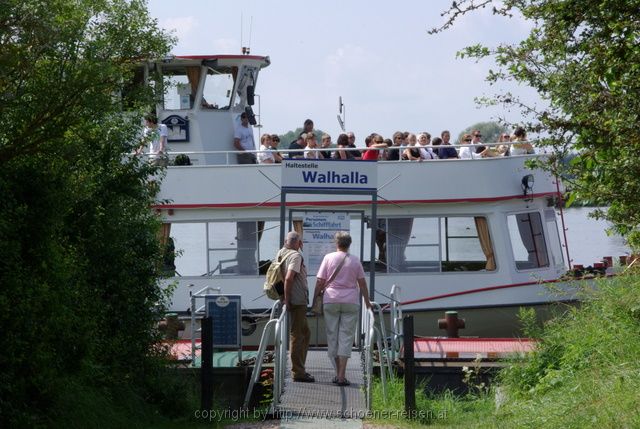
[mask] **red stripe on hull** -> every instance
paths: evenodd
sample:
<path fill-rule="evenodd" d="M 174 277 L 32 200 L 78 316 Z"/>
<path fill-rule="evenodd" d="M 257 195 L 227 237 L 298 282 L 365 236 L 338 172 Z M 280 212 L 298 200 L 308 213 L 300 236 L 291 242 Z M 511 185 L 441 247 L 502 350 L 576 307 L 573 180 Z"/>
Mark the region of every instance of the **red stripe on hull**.
<path fill-rule="evenodd" d="M 477 198 L 444 199 L 422 200 L 379 200 L 377 204 L 382 205 L 395 204 L 429 204 L 448 203 L 471 202 L 489 202 L 502 201 L 516 199 L 522 199 L 523 195 L 512 195 L 512 196 Z M 264 207 L 280 207 L 280 202 L 270 202 L 264 203 L 248 202 L 246 203 L 228 203 L 208 204 L 204 203 L 198 204 L 176 204 L 154 205 L 153 208 L 158 209 L 188 209 L 211 208 L 233 208 Z M 298 202 L 287 202 L 286 207 L 311 206 L 336 206 L 359 205 L 369 205 L 372 203 L 367 200 L 347 200 L 345 201 L 320 201 Z M 538 198 L 556 195 L 555 192 L 533 194 L 528 198 Z"/>

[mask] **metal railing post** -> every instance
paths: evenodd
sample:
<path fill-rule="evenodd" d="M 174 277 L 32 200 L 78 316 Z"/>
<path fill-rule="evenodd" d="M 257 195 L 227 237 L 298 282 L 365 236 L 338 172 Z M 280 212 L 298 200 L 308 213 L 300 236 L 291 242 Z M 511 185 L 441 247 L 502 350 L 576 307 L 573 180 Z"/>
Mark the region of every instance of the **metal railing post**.
<path fill-rule="evenodd" d="M 201 410 L 211 410 L 213 398 L 213 323 L 213 319 L 210 317 L 206 317 L 202 319 L 202 325 L 201 372 Z"/>
<path fill-rule="evenodd" d="M 273 409 L 279 402 L 283 389 L 283 374 L 284 376 L 283 362 L 286 366 L 286 349 L 284 352 L 284 360 L 282 356 L 283 352 L 281 347 L 282 341 L 282 328 L 286 326 L 286 308 L 280 301 L 276 301 L 272 307 L 270 315 L 270 320 L 265 324 L 251 378 L 245 394 L 244 407 L 246 410 L 249 406 L 254 386 L 258 382 L 266 349 L 271 340 L 271 332 L 274 331 L 273 341 L 275 346 L 274 369 L 273 398 L 272 405 Z M 275 318 L 279 308 L 281 311 L 280 315 Z"/>
<path fill-rule="evenodd" d="M 196 330 L 195 326 L 196 326 L 195 318 L 196 316 L 195 297 L 190 291 L 191 297 L 190 295 L 191 304 L 190 309 L 190 313 L 191 341 L 191 366 L 195 368 L 196 349 L 196 345 L 195 334 Z"/>
<path fill-rule="evenodd" d="M 413 416 L 416 408 L 415 387 L 414 349 L 414 331 L 413 316 L 407 316 L 403 319 L 404 339 L 404 380 L 405 402 L 405 411 L 407 416 Z"/>

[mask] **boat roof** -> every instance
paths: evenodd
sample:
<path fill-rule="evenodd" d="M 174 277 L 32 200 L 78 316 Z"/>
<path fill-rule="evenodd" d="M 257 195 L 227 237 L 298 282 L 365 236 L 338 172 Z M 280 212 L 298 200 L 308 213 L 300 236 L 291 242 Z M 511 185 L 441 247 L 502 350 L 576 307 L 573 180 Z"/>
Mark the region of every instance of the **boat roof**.
<path fill-rule="evenodd" d="M 156 63 L 168 63 L 189 65 L 193 65 L 208 62 L 215 62 L 226 65 L 239 65 L 243 63 L 249 63 L 263 68 L 270 65 L 270 60 L 269 56 L 230 54 L 190 55 L 174 55 L 172 54 L 164 58 L 152 61 Z"/>
<path fill-rule="evenodd" d="M 245 59 L 258 60 L 270 62 L 269 57 L 267 56 L 243 55 L 231 54 L 225 54 L 221 55 L 176 55 L 175 57 L 176 59 L 199 60 L 205 60 L 228 59 Z"/>

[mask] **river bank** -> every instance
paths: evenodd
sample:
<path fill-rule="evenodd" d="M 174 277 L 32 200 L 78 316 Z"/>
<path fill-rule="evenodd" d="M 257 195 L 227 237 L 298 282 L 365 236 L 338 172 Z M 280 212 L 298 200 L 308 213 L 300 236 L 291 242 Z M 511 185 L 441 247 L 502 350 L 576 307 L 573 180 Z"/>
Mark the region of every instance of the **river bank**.
<path fill-rule="evenodd" d="M 636 359 L 640 352 L 640 276 L 636 273 L 599 281 L 597 291 L 582 291 L 583 304 L 578 308 L 568 306 L 565 313 L 541 326 L 528 322 L 526 335 L 541 339 L 538 350 L 513 364 L 501 372 L 494 387 L 472 386 L 472 393 L 463 397 L 455 397 L 447 394 L 431 397 L 422 394 L 418 407 L 433 418 L 421 422 L 400 420 L 392 421 L 393 427 L 415 427 L 426 424 L 436 427 L 532 427 L 540 428 L 640 427 L 640 398 L 634 394 L 640 386 L 640 362 Z M 384 406 L 379 396 L 375 406 L 381 409 L 403 409 L 402 396 Z M 376 421 L 385 425 L 391 422 Z M 437 418 L 445 413 L 447 418 Z"/>

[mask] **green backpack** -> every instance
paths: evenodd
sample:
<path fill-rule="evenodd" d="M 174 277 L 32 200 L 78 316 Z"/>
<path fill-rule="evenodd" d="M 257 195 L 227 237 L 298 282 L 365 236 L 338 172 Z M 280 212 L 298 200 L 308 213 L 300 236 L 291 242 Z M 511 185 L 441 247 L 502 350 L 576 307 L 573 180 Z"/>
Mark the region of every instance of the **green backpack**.
<path fill-rule="evenodd" d="M 284 293 L 284 277 L 282 271 L 282 265 L 286 260 L 295 250 L 289 250 L 289 252 L 285 252 L 278 258 L 272 262 L 267 271 L 265 282 L 263 286 L 263 291 L 267 297 L 273 300 L 279 300 Z"/>

